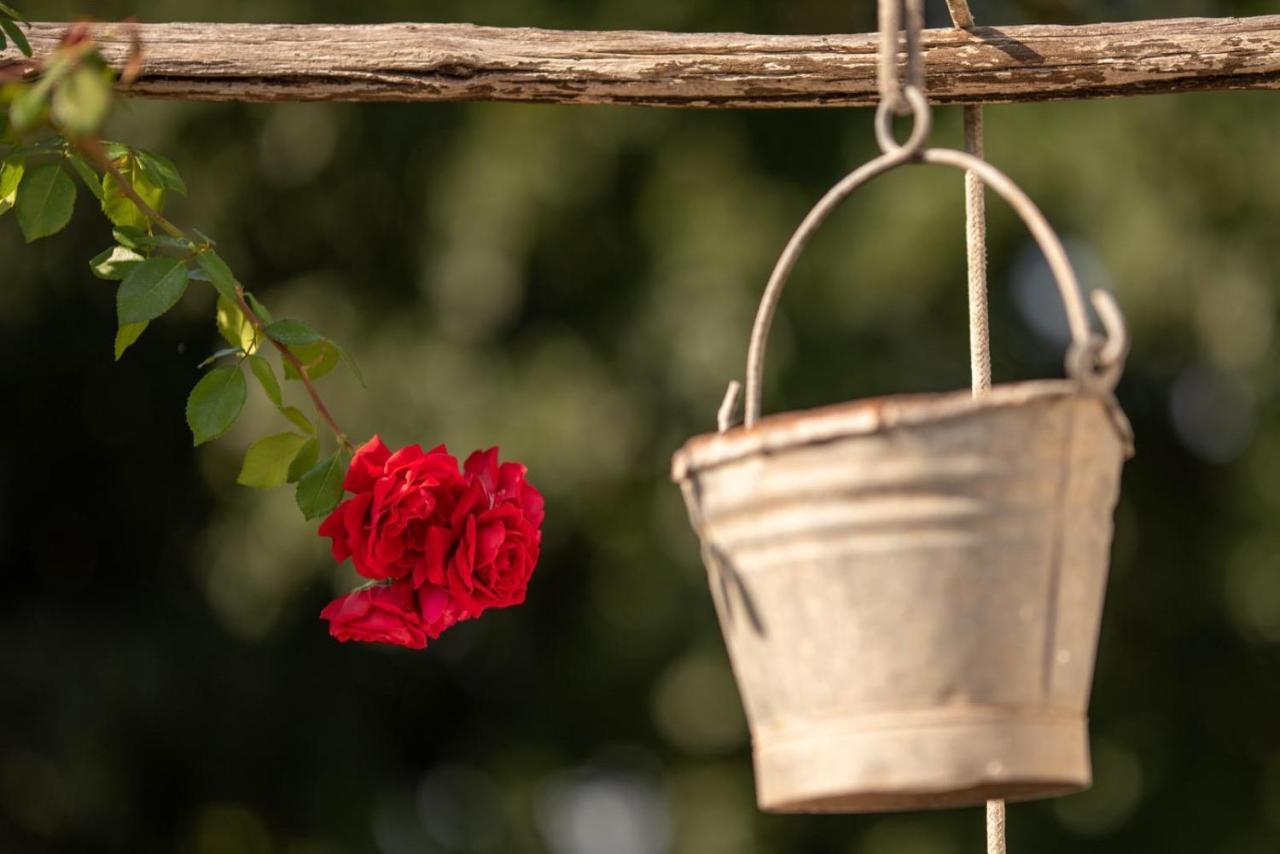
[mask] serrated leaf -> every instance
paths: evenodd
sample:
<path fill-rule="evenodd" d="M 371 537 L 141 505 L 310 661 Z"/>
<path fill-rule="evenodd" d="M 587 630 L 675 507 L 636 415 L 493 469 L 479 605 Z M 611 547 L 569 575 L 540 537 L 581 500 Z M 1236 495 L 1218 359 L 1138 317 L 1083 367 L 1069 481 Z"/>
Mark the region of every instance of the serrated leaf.
<path fill-rule="evenodd" d="M 285 319 L 269 323 L 265 330 L 268 336 L 273 340 L 290 347 L 308 345 L 325 340 L 323 336 L 306 324 L 296 320 Z"/>
<path fill-rule="evenodd" d="M 231 348 L 224 348 L 216 351 L 197 365 L 198 368 L 202 368 L 212 363 L 221 358 L 232 355 L 238 355 L 244 352 L 236 346 Z"/>
<path fill-rule="evenodd" d="M 81 179 L 84 184 L 97 199 L 101 202 L 103 195 L 101 183 L 101 178 L 97 172 L 92 169 L 82 156 L 73 153 L 68 156 L 68 160 Z"/>
<path fill-rule="evenodd" d="M 26 37 L 14 21 L 3 18 L 0 18 L 0 28 L 8 35 L 15 45 L 24 56 L 28 57 L 32 57 L 32 49 Z M 22 20 L 15 15 L 15 19 Z"/>
<path fill-rule="evenodd" d="M 274 488 L 283 485 L 286 481 L 292 465 L 298 454 L 309 441 L 304 437 L 293 433 L 284 433 L 263 438 L 251 444 L 246 453 L 241 470 L 237 478 L 237 483 L 245 486 L 257 488 Z"/>
<path fill-rule="evenodd" d="M 113 174 L 107 172 L 102 179 L 102 211 L 114 225 L 145 230 L 149 224 L 148 218 L 124 192 Z M 164 189 L 150 181 L 142 172 L 135 159 L 130 155 L 116 162 L 117 169 L 142 200 L 153 209 L 159 211 L 163 205 Z"/>
<path fill-rule="evenodd" d="M 221 296 L 230 301 L 235 302 L 237 297 L 236 289 L 237 283 L 233 273 L 223 259 L 210 249 L 199 253 L 196 257 L 197 264 L 202 271 L 207 274 L 209 280 Z"/>
<path fill-rule="evenodd" d="M 310 438 L 300 449 L 290 465 L 287 475 L 287 482 L 295 483 L 308 471 L 315 466 L 318 458 L 319 444 L 317 438 Z"/>
<path fill-rule="evenodd" d="M 135 154 L 143 171 L 152 183 L 185 196 L 187 192 L 187 187 L 172 160 L 160 154 L 143 150 L 136 150 Z"/>
<path fill-rule="evenodd" d="M 186 419 L 197 446 L 223 435 L 233 424 L 243 409 L 247 394 L 247 387 L 243 373 L 237 365 L 211 369 L 195 386 L 188 399 L 186 409 Z"/>
<path fill-rule="evenodd" d="M 19 189 L 15 211 L 19 224 L 27 243 L 56 233 L 65 227 L 71 218 L 76 194 L 75 186 L 70 177 L 58 164 L 45 164 L 34 169 L 26 175 Z"/>
<path fill-rule="evenodd" d="M 5 213 L 15 205 L 17 193 L 25 171 L 25 166 L 23 161 L 7 159 L 0 162 L 0 214 Z"/>
<path fill-rule="evenodd" d="M 96 133 L 109 113 L 112 99 L 112 82 L 110 69 L 83 63 L 73 71 L 55 88 L 51 102 L 51 117 L 57 126 L 75 136 L 82 137 Z"/>
<path fill-rule="evenodd" d="M 244 295 L 249 305 L 253 311 L 264 324 L 270 324 L 272 321 L 272 315 L 262 303 L 250 292 L 246 291 Z"/>
<path fill-rule="evenodd" d="M 143 256 L 133 250 L 126 247 L 117 245 L 109 248 L 100 253 L 90 261 L 90 269 L 96 277 L 106 280 L 118 281 L 124 279 L 129 272 L 140 263 L 145 260 Z"/>
<path fill-rule="evenodd" d="M 300 477 L 297 483 L 296 502 L 306 519 L 313 519 L 331 512 L 337 505 L 341 499 L 343 492 L 342 484 L 344 475 L 344 469 L 340 454 L 335 454 L 319 462 Z"/>
<path fill-rule="evenodd" d="M 294 406 L 280 406 L 279 411 L 294 424 L 309 434 L 314 435 L 317 433 L 317 429 L 307 416 Z"/>
<path fill-rule="evenodd" d="M 115 337 L 114 348 L 114 357 L 117 362 L 129 347 L 136 342 L 148 325 L 147 321 L 127 324 L 118 329 Z"/>
<path fill-rule="evenodd" d="M 245 352 L 252 353 L 256 351 L 257 336 L 256 331 L 236 304 L 220 295 L 217 302 L 216 317 L 218 331 L 225 341 L 244 350 Z"/>
<path fill-rule="evenodd" d="M 259 355 L 251 355 L 248 359 L 250 368 L 269 400 L 277 407 L 282 406 L 282 394 L 280 386 L 268 361 Z"/>
<path fill-rule="evenodd" d="M 309 378 L 316 379 L 324 377 L 336 367 L 340 360 L 338 349 L 330 340 L 323 340 L 302 346 L 289 347 L 302 364 Z M 285 361 L 285 375 L 287 380 L 300 380 L 299 374 L 291 362 Z"/>
<path fill-rule="evenodd" d="M 145 239 L 149 236 L 143 230 L 129 226 L 121 226 L 113 229 L 113 236 L 117 242 L 126 247 L 132 249 L 139 251 L 146 249 Z"/>
<path fill-rule="evenodd" d="M 120 325 L 154 319 L 163 314 L 179 300 L 187 288 L 188 280 L 186 267 L 182 259 L 166 256 L 157 256 L 142 261 L 127 274 L 117 294 L 117 312 Z"/>

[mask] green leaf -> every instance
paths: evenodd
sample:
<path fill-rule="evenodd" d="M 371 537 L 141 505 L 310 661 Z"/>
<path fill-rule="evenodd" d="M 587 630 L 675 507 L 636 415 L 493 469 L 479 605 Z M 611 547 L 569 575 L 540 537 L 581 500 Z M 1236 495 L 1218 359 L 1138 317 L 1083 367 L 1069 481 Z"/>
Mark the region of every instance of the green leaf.
<path fill-rule="evenodd" d="M 323 336 L 301 321 L 285 319 L 270 323 L 265 330 L 268 336 L 273 340 L 290 347 L 303 346 L 323 341 L 325 340 Z"/>
<path fill-rule="evenodd" d="M 113 236 L 117 242 L 126 247 L 131 249 L 140 251 L 147 248 L 145 240 L 148 236 L 144 231 L 138 228 L 129 226 L 122 226 L 113 229 Z"/>
<path fill-rule="evenodd" d="M 72 153 L 67 158 L 70 163 L 85 185 L 101 203 L 103 197 L 103 192 L 101 179 L 97 172 L 92 169 L 82 156 Z"/>
<path fill-rule="evenodd" d="M 61 156 L 65 154 L 66 142 L 62 137 L 55 135 L 41 139 L 31 144 L 12 147 L 6 155 L 8 159 L 20 159 L 38 155 L 56 155 Z"/>
<path fill-rule="evenodd" d="M 251 444 L 246 453 L 237 481 L 241 485 L 258 488 L 274 488 L 282 485 L 286 482 L 293 463 L 298 454 L 308 443 L 307 438 L 293 433 L 284 433 L 263 438 Z"/>
<path fill-rule="evenodd" d="M 118 320 L 121 325 L 153 319 L 163 314 L 179 300 L 187 288 L 188 280 L 186 267 L 182 259 L 166 256 L 157 256 L 141 262 L 126 275 L 117 294 L 117 306 Z"/>
<path fill-rule="evenodd" d="M 0 29 L 7 33 L 19 50 L 27 57 L 32 57 L 32 52 L 31 46 L 19 27 L 11 20 L 0 18 Z M 11 16 L 18 20 L 23 20 L 15 15 Z"/>
<path fill-rule="evenodd" d="M 143 256 L 126 247 L 117 245 L 109 248 L 100 253 L 90 261 L 90 268 L 94 275 L 101 279 L 118 281 L 123 279 L 134 268 L 140 263 L 145 260 Z"/>
<path fill-rule="evenodd" d="M 16 216 L 27 243 L 56 233 L 65 227 L 69 221 L 73 210 L 76 193 L 75 186 L 70 177 L 58 164 L 46 164 L 36 168 L 27 174 L 20 187 L 16 207 Z"/>
<path fill-rule="evenodd" d="M 144 150 L 136 150 L 135 154 L 143 172 L 153 184 L 178 193 L 182 195 L 187 195 L 187 187 L 173 162 L 165 156 Z"/>
<path fill-rule="evenodd" d="M 327 514 L 335 508 L 341 499 L 343 492 L 342 482 L 345 473 L 340 454 L 336 453 L 316 464 L 298 479 L 296 494 L 296 501 L 306 519 L 313 519 Z"/>
<path fill-rule="evenodd" d="M 282 394 L 280 386 L 268 361 L 259 355 L 251 355 L 248 359 L 250 368 L 269 400 L 277 407 L 282 406 Z M 314 432 L 313 428 L 310 432 Z"/>
<path fill-rule="evenodd" d="M 25 22 L 26 20 L 21 14 L 12 7 L 4 3 L 0 3 L 0 13 L 2 13 L 10 18 L 20 22 Z"/>
<path fill-rule="evenodd" d="M 308 471 L 315 466 L 318 458 L 319 443 L 315 437 L 307 440 L 294 458 L 287 473 L 287 482 L 295 483 Z"/>
<path fill-rule="evenodd" d="M 18 189 L 24 175 L 25 167 L 23 161 L 6 159 L 0 162 L 0 214 L 7 212 L 16 202 Z"/>
<path fill-rule="evenodd" d="M 231 355 L 238 355 L 244 352 L 238 347 L 220 349 L 212 354 L 196 366 L 202 368 L 212 363 L 221 358 Z"/>
<path fill-rule="evenodd" d="M 322 340 L 308 345 L 290 347 L 291 351 L 296 355 L 304 367 L 308 377 L 312 379 L 319 379 L 331 372 L 336 366 L 340 359 L 338 348 L 330 340 Z M 298 372 L 290 362 L 286 361 L 284 366 L 286 379 L 297 380 L 301 379 Z"/>
<path fill-rule="evenodd" d="M 118 165 L 123 161 L 133 155 L 133 149 L 126 144 L 114 141 L 103 140 L 102 143 L 104 150 L 109 160 Z"/>
<path fill-rule="evenodd" d="M 50 85 L 42 85 L 49 77 L 36 84 L 20 88 L 9 107 L 9 119 L 14 130 L 19 132 L 31 130 L 41 122 L 45 114 Z"/>
<path fill-rule="evenodd" d="M 148 325 L 146 321 L 122 325 L 117 331 L 114 344 L 114 357 L 117 362 L 129 347 L 136 342 Z"/>
<path fill-rule="evenodd" d="M 97 132 L 109 113 L 112 99 L 112 73 L 109 69 L 88 64 L 82 64 L 73 71 L 55 88 L 51 102 L 51 116 L 57 126 L 75 136 L 87 136 Z"/>
<path fill-rule="evenodd" d="M 186 407 L 186 419 L 197 446 L 223 435 L 236 420 L 243 408 L 247 394 L 246 380 L 238 365 L 211 369 L 195 386 L 188 399 Z"/>
<path fill-rule="evenodd" d="M 346 349 L 331 341 L 331 342 L 341 358 L 347 365 L 355 378 L 362 388 L 368 387 L 362 371 L 354 359 Z"/>
<path fill-rule="evenodd" d="M 135 237 L 135 243 L 144 248 L 166 251 L 171 254 L 190 255 L 194 253 L 196 248 L 193 242 L 187 237 L 174 237 L 162 234 L 157 235 L 142 233 Z"/>
<path fill-rule="evenodd" d="M 252 293 L 245 291 L 245 297 L 249 305 L 261 321 L 265 324 L 270 324 L 272 321 L 272 316 L 265 306 L 259 302 Z"/>
<path fill-rule="evenodd" d="M 124 192 L 114 175 L 106 173 L 102 181 L 102 210 L 114 225 L 145 230 L 149 224 L 148 218 Z M 163 205 L 164 189 L 150 181 L 142 172 L 135 157 L 127 156 L 115 163 L 121 174 L 142 200 L 158 212 Z"/>
<path fill-rule="evenodd" d="M 294 424 L 306 432 L 312 435 L 316 434 L 317 430 L 314 424 L 300 410 L 293 406 L 280 406 L 279 411 Z"/>
<path fill-rule="evenodd" d="M 257 333 L 238 306 L 221 295 L 217 302 L 216 315 L 217 327 L 220 334 L 230 345 L 237 346 L 250 354 L 257 350 Z"/>
<path fill-rule="evenodd" d="M 236 290 L 237 285 L 235 277 L 229 267 L 222 258 L 210 249 L 199 253 L 196 257 L 198 267 L 207 274 L 211 283 L 222 297 L 234 303 L 237 297 Z"/>

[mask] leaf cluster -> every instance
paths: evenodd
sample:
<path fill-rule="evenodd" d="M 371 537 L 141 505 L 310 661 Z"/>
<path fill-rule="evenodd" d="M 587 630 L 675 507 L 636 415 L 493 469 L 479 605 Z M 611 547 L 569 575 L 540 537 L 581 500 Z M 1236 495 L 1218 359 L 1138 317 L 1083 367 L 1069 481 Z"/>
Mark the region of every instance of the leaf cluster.
<path fill-rule="evenodd" d="M 0 91 L 0 217 L 11 210 L 27 243 L 57 234 L 68 226 L 82 185 L 110 225 L 113 243 L 89 261 L 90 272 L 101 280 L 117 282 L 114 356 L 118 361 L 152 323 L 176 305 L 194 282 L 209 285 L 216 293 L 215 324 L 226 345 L 198 365 L 208 369 L 194 386 L 186 402 L 186 419 L 196 446 L 224 436 L 240 416 L 248 399 L 248 374 L 291 429 L 256 440 L 247 449 L 237 482 L 262 489 L 296 483 L 297 504 L 308 519 L 327 513 L 340 500 L 342 474 L 351 445 L 320 400 L 314 383 L 344 362 L 363 386 L 359 368 L 343 347 L 299 320 L 273 318 L 265 306 L 242 286 L 209 237 L 197 229 L 178 228 L 163 213 L 172 195 L 185 196 L 188 189 L 174 162 L 160 154 L 98 137 L 111 109 L 115 76 L 89 39 L 68 40 L 41 63 L 36 79 L 6 84 Z M 277 353 L 284 379 L 301 385 L 338 442 L 337 450 L 321 459 L 321 438 L 316 422 L 289 401 L 268 355 Z M 32 52 L 20 29 L 21 15 L 0 1 L 0 51 L 11 41 L 28 57 Z"/>

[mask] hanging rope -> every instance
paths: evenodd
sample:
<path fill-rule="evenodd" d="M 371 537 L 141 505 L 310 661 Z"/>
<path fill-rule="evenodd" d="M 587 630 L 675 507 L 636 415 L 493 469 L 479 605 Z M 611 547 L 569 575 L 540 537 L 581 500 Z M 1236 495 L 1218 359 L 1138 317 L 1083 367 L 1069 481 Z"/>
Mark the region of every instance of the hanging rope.
<path fill-rule="evenodd" d="M 976 398 L 991 388 L 991 366 L 988 305 L 985 201 L 985 187 L 977 174 L 971 170 L 965 173 L 966 223 L 971 379 L 973 393 Z M 987 854 L 1006 854 L 1006 806 L 1004 800 L 988 800 L 986 806 Z M 978 158 L 984 158 L 983 115 L 982 106 L 968 105 L 963 108 L 965 151 Z M 946 0 L 953 26 L 964 30 L 976 25 L 967 0 Z"/>

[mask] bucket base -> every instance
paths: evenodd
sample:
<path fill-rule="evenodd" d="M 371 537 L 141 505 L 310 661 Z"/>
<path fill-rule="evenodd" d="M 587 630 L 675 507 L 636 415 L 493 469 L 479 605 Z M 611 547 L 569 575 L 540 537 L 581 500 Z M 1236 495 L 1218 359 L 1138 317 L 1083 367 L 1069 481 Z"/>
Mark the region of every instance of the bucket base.
<path fill-rule="evenodd" d="M 1091 782 L 1086 718 L 1081 715 L 1042 710 L 977 708 L 891 714 L 790 727 L 783 731 L 756 734 L 754 751 L 759 808 L 774 812 L 851 813 L 936 809 L 978 805 L 990 799 L 1017 801 L 1062 795 L 1086 789 Z"/>

